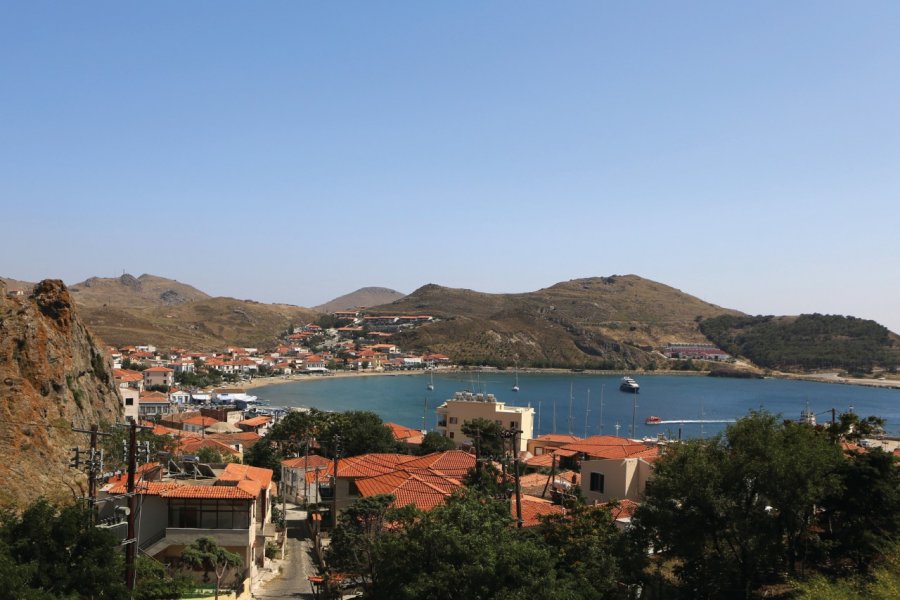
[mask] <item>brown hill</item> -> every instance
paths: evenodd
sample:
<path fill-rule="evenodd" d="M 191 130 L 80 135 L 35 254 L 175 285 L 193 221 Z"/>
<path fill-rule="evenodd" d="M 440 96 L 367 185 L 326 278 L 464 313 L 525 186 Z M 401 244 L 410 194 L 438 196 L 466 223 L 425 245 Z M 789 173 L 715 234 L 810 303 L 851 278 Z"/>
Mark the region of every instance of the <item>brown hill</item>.
<path fill-rule="evenodd" d="M 7 277 L 0 277 L 0 282 L 4 282 L 7 286 L 8 290 L 20 290 L 27 294 L 30 294 L 35 285 L 33 282 L 28 282 L 14 279 Z"/>
<path fill-rule="evenodd" d="M 352 292 L 341 296 L 323 304 L 314 307 L 314 310 L 324 313 L 331 313 L 336 311 L 351 310 L 360 307 L 367 307 L 378 306 L 399 300 L 406 296 L 404 294 L 392 289 L 381 287 L 364 287 Z"/>
<path fill-rule="evenodd" d="M 181 347 L 202 350 L 220 349 L 230 345 L 267 348 L 274 345 L 291 324 L 297 325 L 315 320 L 319 315 L 315 311 L 297 306 L 278 304 L 264 304 L 253 301 L 219 297 L 195 301 L 172 306 L 150 306 L 140 307 L 118 306 L 83 307 L 81 311 L 90 328 L 106 342 L 117 346 L 136 343 L 149 343 L 164 348 Z"/>
<path fill-rule="evenodd" d="M 403 299 L 377 308 L 380 313 L 428 313 L 443 318 L 441 322 L 423 326 L 400 336 L 400 344 L 443 352 L 462 362 L 511 365 L 517 354 L 520 365 L 541 366 L 622 368 L 648 365 L 663 359 L 652 351 L 669 342 L 708 341 L 698 328 L 699 321 L 715 316 L 741 313 L 710 304 L 671 287 L 632 275 L 571 280 L 534 292 L 518 294 L 487 294 L 470 290 L 446 288 L 432 284 L 426 285 Z"/>
<path fill-rule="evenodd" d="M 70 292 L 78 305 L 93 307 L 106 305 L 113 306 L 171 306 L 211 298 L 207 294 L 189 285 L 173 280 L 146 274 L 136 277 L 126 274 L 116 278 L 105 278 L 93 277 L 70 287 Z"/>
<path fill-rule="evenodd" d="M 114 423 L 121 415 L 121 405 L 112 377 L 111 366 L 80 319 L 70 295 L 60 280 L 46 280 L 37 284 L 29 297 L 7 298 L 4 284 L 0 284 L 0 456 L 0 507 L 22 505 L 44 495 L 53 500 L 72 499 L 73 491 L 83 487 L 84 478 L 68 467 L 68 448 L 86 443 L 84 437 L 71 431 L 72 426 L 83 428 L 103 420 Z"/>

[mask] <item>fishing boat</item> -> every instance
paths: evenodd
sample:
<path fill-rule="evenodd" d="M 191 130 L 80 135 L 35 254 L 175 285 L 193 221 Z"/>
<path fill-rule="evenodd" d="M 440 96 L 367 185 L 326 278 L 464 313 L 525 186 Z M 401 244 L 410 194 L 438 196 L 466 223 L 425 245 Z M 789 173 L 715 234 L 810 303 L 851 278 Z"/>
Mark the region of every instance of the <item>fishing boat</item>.
<path fill-rule="evenodd" d="M 624 392 L 631 393 L 638 393 L 640 387 L 638 383 L 631 377 L 626 376 L 622 378 L 619 389 Z"/>
<path fill-rule="evenodd" d="M 645 424 L 648 425 L 655 425 L 661 423 L 662 419 L 658 416 L 653 415 L 649 416 L 645 419 Z"/>

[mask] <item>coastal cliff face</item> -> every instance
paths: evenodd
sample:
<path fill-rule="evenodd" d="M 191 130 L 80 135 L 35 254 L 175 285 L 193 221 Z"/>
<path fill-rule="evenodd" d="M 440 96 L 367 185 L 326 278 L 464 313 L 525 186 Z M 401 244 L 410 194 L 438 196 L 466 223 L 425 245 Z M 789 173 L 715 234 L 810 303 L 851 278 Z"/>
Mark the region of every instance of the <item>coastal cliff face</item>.
<path fill-rule="evenodd" d="M 70 500 L 76 495 L 82 495 L 85 488 L 85 477 L 69 466 L 70 448 L 76 446 L 87 447 L 87 436 L 72 432 L 72 427 L 87 428 L 101 420 L 113 423 L 121 418 L 121 403 L 115 387 L 110 364 L 105 354 L 79 319 L 69 292 L 60 280 L 45 280 L 35 286 L 30 296 L 9 297 L 4 286 L 0 286 L 0 506 L 22 506 L 43 495 L 52 500 Z"/>

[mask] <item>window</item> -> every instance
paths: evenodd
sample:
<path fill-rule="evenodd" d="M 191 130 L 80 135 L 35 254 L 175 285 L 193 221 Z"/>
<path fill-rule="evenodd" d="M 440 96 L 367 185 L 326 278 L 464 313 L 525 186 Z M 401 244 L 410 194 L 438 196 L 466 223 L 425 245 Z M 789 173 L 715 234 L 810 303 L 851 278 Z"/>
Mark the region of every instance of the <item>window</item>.
<path fill-rule="evenodd" d="M 457 424 L 458 420 L 457 421 L 457 417 L 449 417 L 449 423 L 452 424 Z"/>
<path fill-rule="evenodd" d="M 454 432 L 449 432 L 449 438 L 452 439 L 454 438 Z"/>
<path fill-rule="evenodd" d="M 169 499 L 169 516 L 168 523 L 169 527 L 178 528 L 233 529 L 249 529 L 249 503 L 241 501 L 221 500 Z"/>
<path fill-rule="evenodd" d="M 601 493 L 605 492 L 604 491 L 605 476 L 602 473 L 590 473 L 590 491 L 595 491 Z"/>
<path fill-rule="evenodd" d="M 510 428 L 514 429 L 518 429 L 516 421 L 510 421 Z"/>
<path fill-rule="evenodd" d="M 495 420 L 495 423 L 500 426 L 502 427 L 502 421 L 498 419 L 499 420 Z"/>
<path fill-rule="evenodd" d="M 129 398 L 131 397 L 125 399 L 125 405 L 128 406 L 132 406 L 133 404 L 133 398 Z"/>

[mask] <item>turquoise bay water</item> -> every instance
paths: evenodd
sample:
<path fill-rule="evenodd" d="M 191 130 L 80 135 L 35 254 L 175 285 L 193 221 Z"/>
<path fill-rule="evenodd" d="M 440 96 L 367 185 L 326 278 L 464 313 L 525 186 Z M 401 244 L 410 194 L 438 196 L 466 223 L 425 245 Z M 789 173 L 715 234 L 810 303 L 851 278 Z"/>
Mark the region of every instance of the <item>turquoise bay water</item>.
<path fill-rule="evenodd" d="M 850 407 L 861 416 L 877 415 L 886 419 L 888 433 L 900 434 L 900 390 L 774 379 L 750 380 L 686 376 L 638 376 L 641 392 L 636 395 L 619 392 L 620 377 L 583 374 L 519 374 L 520 392 L 510 391 L 515 381 L 513 372 L 435 374 L 433 391 L 427 391 L 428 375 L 328 378 L 258 388 L 252 392 L 273 406 L 314 407 L 326 410 L 371 410 L 387 421 L 421 429 L 425 417 L 425 428 L 434 429 L 436 421 L 435 408 L 455 392 L 470 389 L 491 393 L 508 405 L 535 407 L 535 435 L 554 432 L 553 416 L 555 407 L 556 432 L 579 435 L 616 434 L 615 423 L 621 424 L 620 435 L 630 436 L 633 410 L 636 414 L 636 436 L 641 437 L 664 432 L 676 438 L 680 426 L 684 437 L 706 436 L 724 430 L 725 424 L 646 426 L 643 420 L 653 414 L 664 420 L 687 419 L 733 419 L 746 415 L 750 410 L 763 409 L 797 420 L 808 403 L 820 422 L 830 419 L 831 407 L 845 413 Z M 569 422 L 571 389 L 571 428 Z"/>

